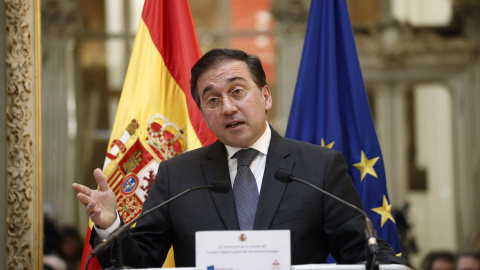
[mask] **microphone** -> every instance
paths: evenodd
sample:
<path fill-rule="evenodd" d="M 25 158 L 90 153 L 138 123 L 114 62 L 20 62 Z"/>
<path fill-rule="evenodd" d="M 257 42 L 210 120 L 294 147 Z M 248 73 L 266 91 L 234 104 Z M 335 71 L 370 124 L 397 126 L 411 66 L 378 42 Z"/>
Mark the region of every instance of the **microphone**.
<path fill-rule="evenodd" d="M 365 225 L 366 229 L 365 230 L 367 241 L 368 249 L 370 253 L 375 256 L 378 252 L 378 245 L 376 237 L 376 233 L 371 220 L 367 214 L 363 210 L 352 204 L 347 202 L 348 201 L 343 200 L 338 197 L 323 190 L 312 184 L 300 179 L 295 178 L 292 174 L 284 170 L 279 169 L 275 173 L 275 178 L 280 181 L 285 183 L 289 183 L 293 181 L 296 181 L 306 185 L 320 192 L 325 195 L 338 201 L 345 205 L 349 206 L 349 207 L 354 209 L 362 214 L 365 218 Z M 369 267 L 366 268 L 369 269 Z"/>
<path fill-rule="evenodd" d="M 118 239 L 134 224 L 139 220 L 165 205 L 179 198 L 192 191 L 202 189 L 209 189 L 214 192 L 219 193 L 226 193 L 229 191 L 231 183 L 227 182 L 214 182 L 210 185 L 194 187 L 186 190 L 171 198 L 156 206 L 152 208 L 147 211 L 143 212 L 135 218 L 129 223 L 123 225 L 111 234 L 108 238 L 104 240 L 92 250 L 90 257 L 96 256 L 101 253 L 113 242 Z"/>

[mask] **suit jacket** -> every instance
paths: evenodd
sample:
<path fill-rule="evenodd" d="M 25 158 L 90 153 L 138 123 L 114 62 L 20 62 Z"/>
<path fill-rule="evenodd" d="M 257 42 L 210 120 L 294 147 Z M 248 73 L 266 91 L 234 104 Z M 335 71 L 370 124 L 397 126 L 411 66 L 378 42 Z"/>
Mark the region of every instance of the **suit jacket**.
<path fill-rule="evenodd" d="M 347 172 L 348 168 L 343 156 L 339 152 L 319 146 L 284 138 L 272 129 L 272 133 L 254 226 L 254 230 L 291 230 L 291 263 L 295 265 L 299 264 L 324 263 L 330 252 L 338 262 L 351 264 L 365 261 L 365 250 L 364 217 L 358 212 L 300 183 L 284 183 L 275 179 L 274 174 L 279 169 L 289 171 L 296 177 L 309 182 L 361 208 L 361 201 Z M 123 241 L 124 265 L 138 267 L 159 267 L 163 264 L 170 246 L 174 247 L 175 263 L 177 267 L 195 267 L 195 232 L 211 230 L 240 230 L 232 190 L 223 194 L 205 189 L 194 191 L 171 203 L 139 221 Z M 161 163 L 150 193 L 142 208 L 144 212 L 189 188 L 210 184 L 216 181 L 230 182 L 226 148 L 221 142 L 217 141 L 211 145 L 184 153 Z M 376 258 L 385 263 L 402 263 L 387 243 L 379 239 L 380 255 Z M 99 256 L 100 264 L 110 267 L 109 252 L 103 256 Z"/>

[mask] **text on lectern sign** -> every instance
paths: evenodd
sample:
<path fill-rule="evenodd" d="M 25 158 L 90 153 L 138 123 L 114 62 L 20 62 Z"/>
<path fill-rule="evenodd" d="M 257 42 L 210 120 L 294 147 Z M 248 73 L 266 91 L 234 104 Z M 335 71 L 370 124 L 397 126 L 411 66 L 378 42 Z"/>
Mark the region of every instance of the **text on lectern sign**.
<path fill-rule="evenodd" d="M 289 270 L 291 265 L 290 240 L 290 230 L 266 230 L 264 231 L 212 231 L 196 232 L 196 270 L 249 270 L 253 269 L 278 270 Z"/>

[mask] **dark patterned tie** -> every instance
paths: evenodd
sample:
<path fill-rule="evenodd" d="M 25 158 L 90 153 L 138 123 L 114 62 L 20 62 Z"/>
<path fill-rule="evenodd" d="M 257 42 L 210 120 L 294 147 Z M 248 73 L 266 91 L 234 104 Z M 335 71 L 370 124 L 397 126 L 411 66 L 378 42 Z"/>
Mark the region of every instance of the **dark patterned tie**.
<path fill-rule="evenodd" d="M 251 163 L 258 153 L 255 149 L 250 148 L 240 150 L 232 157 L 237 159 L 237 173 L 234 182 L 234 186 L 233 190 L 239 223 L 241 230 L 252 230 L 253 228 L 255 217 L 258 201 L 258 190 L 255 178 L 249 167 Z"/>

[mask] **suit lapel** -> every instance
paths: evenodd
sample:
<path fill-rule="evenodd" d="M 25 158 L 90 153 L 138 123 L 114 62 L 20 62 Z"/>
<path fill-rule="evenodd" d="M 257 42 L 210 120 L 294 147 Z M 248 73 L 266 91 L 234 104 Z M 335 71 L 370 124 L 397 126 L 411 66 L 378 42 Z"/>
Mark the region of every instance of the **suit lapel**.
<path fill-rule="evenodd" d="M 206 161 L 201 164 L 207 185 L 217 181 L 227 181 L 231 187 L 231 184 L 227 159 L 226 160 L 227 155 L 225 147 L 220 141 L 216 141 L 212 146 L 208 153 Z M 210 192 L 211 195 L 217 210 L 227 230 L 239 230 L 239 227 L 234 198 L 232 188 L 226 193 L 222 193 Z"/>
<path fill-rule="evenodd" d="M 276 180 L 274 176 L 276 171 L 280 169 L 286 170 L 290 172 L 292 171 L 294 164 L 294 160 L 287 158 L 290 154 L 284 138 L 281 136 L 272 128 L 272 135 L 267 157 L 265 169 L 255 220 L 254 229 L 257 230 L 265 230 L 269 229 L 271 225 L 284 193 L 287 184 Z"/>

